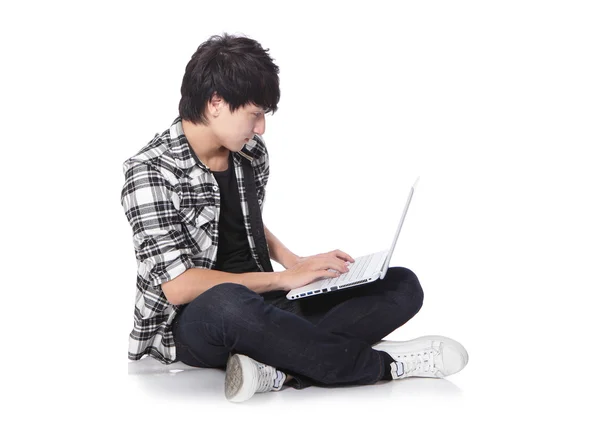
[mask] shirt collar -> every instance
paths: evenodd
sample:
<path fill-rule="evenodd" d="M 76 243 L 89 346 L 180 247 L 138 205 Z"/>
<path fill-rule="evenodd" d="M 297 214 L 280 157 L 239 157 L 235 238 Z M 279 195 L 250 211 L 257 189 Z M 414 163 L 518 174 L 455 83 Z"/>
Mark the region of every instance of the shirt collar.
<path fill-rule="evenodd" d="M 207 166 L 202 163 L 193 150 L 183 131 L 182 122 L 181 118 L 177 117 L 171 126 L 169 131 L 172 147 L 172 151 L 175 163 L 177 167 L 183 170 L 188 170 L 192 168 L 196 165 L 205 172 L 209 172 Z M 237 165 L 241 164 L 242 157 L 251 162 L 256 158 L 253 154 L 246 145 L 245 145 L 240 152 L 233 152 L 234 163 Z"/>

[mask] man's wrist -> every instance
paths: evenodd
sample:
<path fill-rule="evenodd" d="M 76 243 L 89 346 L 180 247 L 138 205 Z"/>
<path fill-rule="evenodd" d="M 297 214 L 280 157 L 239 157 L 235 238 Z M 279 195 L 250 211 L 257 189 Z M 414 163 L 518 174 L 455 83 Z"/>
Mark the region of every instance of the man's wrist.
<path fill-rule="evenodd" d="M 300 261 L 301 257 L 298 256 L 290 252 L 288 256 L 284 261 L 283 265 L 286 269 L 290 269 Z"/>
<path fill-rule="evenodd" d="M 270 283 L 270 290 L 272 291 L 276 291 L 281 289 L 281 272 L 272 272 L 271 275 L 272 279 Z"/>

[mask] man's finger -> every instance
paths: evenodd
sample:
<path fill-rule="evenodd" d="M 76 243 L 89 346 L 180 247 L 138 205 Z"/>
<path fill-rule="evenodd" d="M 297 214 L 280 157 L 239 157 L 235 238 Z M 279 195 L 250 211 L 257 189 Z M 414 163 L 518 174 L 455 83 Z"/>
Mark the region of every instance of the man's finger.
<path fill-rule="evenodd" d="M 331 255 L 327 258 L 323 258 L 319 264 L 316 264 L 319 268 L 336 270 L 344 274 L 348 268 L 345 262 L 344 262 L 339 258 Z"/>
<path fill-rule="evenodd" d="M 352 263 L 356 261 L 351 257 L 351 256 L 344 252 L 338 249 L 339 250 L 332 251 L 337 257 L 342 259 L 346 261 L 352 262 Z"/>
<path fill-rule="evenodd" d="M 334 259 L 324 259 L 321 263 L 316 265 L 317 268 L 325 270 L 333 270 L 341 272 L 339 273 L 343 273 L 347 272 L 348 268 L 345 263 L 338 259 L 332 260 Z"/>
<path fill-rule="evenodd" d="M 326 278 L 331 278 L 340 276 L 338 275 L 340 274 L 336 271 L 322 270 L 318 270 L 314 272 L 313 273 L 313 277 L 310 283 L 314 282 L 314 281 Z"/>

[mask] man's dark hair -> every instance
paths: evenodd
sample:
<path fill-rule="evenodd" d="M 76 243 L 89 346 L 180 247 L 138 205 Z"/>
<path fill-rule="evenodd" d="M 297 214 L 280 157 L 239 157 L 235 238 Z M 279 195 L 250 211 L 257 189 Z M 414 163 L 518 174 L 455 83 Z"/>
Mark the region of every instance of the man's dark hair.
<path fill-rule="evenodd" d="M 245 105 L 252 103 L 263 108 L 268 112 L 275 112 L 280 98 L 279 79 L 278 75 L 279 69 L 265 49 L 256 41 L 245 37 L 229 35 L 225 33 L 221 36 L 215 35 L 200 45 L 187 65 L 181 87 L 181 99 L 179 105 L 179 114 L 182 119 L 190 121 L 196 124 L 208 124 L 205 114 L 205 108 L 215 92 L 223 98 L 229 105 L 232 112 Z"/>

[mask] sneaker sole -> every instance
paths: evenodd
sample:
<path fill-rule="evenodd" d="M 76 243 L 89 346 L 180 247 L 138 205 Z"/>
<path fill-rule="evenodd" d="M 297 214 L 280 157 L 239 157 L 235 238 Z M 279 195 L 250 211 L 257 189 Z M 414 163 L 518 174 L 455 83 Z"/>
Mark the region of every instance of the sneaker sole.
<path fill-rule="evenodd" d="M 463 345 L 453 339 L 443 336 L 432 335 L 428 336 L 424 336 L 408 341 L 381 341 L 373 345 L 373 349 L 380 351 L 386 351 L 394 357 L 388 350 L 394 350 L 396 345 L 399 343 L 407 347 L 407 351 L 418 351 L 422 348 L 424 343 L 430 341 L 439 341 L 453 345 L 458 350 L 464 361 L 463 369 L 468 363 L 469 357 L 467 352 Z"/>
<path fill-rule="evenodd" d="M 255 393 L 257 385 L 257 379 L 253 372 L 253 367 L 252 363 L 247 356 L 236 354 L 230 357 L 227 363 L 225 379 L 225 395 L 227 399 L 232 402 L 242 402 L 252 397 Z M 246 378 L 243 374 L 246 373 Z"/>

